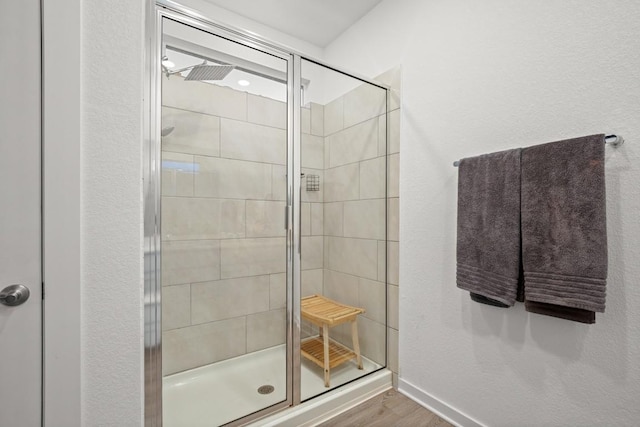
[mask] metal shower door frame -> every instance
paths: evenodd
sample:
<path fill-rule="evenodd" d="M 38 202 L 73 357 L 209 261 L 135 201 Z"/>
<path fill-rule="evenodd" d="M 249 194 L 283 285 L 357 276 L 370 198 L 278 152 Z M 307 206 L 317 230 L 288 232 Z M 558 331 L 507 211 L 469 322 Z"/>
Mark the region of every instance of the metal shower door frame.
<path fill-rule="evenodd" d="M 162 57 L 162 19 L 169 19 L 283 59 L 287 62 L 287 187 L 286 195 L 287 261 L 287 325 L 287 387 L 286 400 L 244 417 L 227 425 L 232 426 L 244 424 L 301 403 L 301 356 L 299 351 L 301 332 L 300 301 L 301 297 L 301 190 L 301 90 L 302 84 L 301 69 L 302 59 L 387 90 L 387 145 L 389 140 L 389 87 L 365 77 L 346 72 L 287 47 L 272 43 L 251 32 L 216 22 L 191 9 L 170 0 L 153 0 L 146 3 L 147 27 L 145 42 L 146 59 L 144 95 L 148 106 L 143 113 L 144 124 L 143 145 L 144 249 L 144 312 L 145 426 L 162 426 L 162 376 L 161 261 L 160 215 L 161 135 L 161 74 L 159 65 Z"/>
<path fill-rule="evenodd" d="M 160 279 L 161 261 L 160 214 L 161 137 L 161 74 L 158 65 L 162 56 L 162 23 L 164 19 L 169 19 L 280 58 L 287 61 L 287 177 L 286 205 L 288 213 L 286 246 L 287 266 L 287 318 L 286 322 L 287 348 L 287 391 L 285 400 L 228 424 L 230 426 L 243 424 L 296 404 L 300 402 L 300 355 L 293 350 L 299 346 L 300 330 L 299 309 L 300 250 L 298 246 L 300 229 L 299 200 L 300 176 L 300 163 L 294 159 L 300 152 L 300 114 L 294 107 L 300 104 L 300 91 L 294 90 L 296 82 L 300 83 L 300 58 L 288 52 L 256 38 L 211 22 L 195 12 L 172 2 L 159 2 L 148 10 L 147 50 L 148 60 L 146 73 L 145 98 L 149 100 L 149 112 L 145 111 L 144 162 L 144 239 L 145 253 L 144 257 L 145 273 L 144 288 L 145 308 L 144 312 L 145 326 L 144 344 L 145 364 L 145 426 L 162 426 L 162 353 L 161 284 Z"/>

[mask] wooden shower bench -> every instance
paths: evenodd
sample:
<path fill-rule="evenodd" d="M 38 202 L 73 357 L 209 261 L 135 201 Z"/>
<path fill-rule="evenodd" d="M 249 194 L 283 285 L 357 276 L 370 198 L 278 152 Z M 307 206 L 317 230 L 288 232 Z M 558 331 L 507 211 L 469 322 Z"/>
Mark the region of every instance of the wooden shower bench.
<path fill-rule="evenodd" d="M 362 361 L 359 344 L 357 324 L 357 316 L 365 312 L 364 309 L 350 306 L 336 302 L 320 295 L 312 295 L 301 299 L 301 313 L 303 318 L 319 327 L 320 331 L 319 337 L 314 337 L 304 340 L 301 344 L 301 351 L 302 355 L 324 369 L 324 379 L 325 387 L 330 387 L 330 370 L 355 357 L 359 369 L 363 369 Z M 329 328 L 342 324 L 347 322 L 351 323 L 353 350 L 346 347 L 329 338 Z"/>

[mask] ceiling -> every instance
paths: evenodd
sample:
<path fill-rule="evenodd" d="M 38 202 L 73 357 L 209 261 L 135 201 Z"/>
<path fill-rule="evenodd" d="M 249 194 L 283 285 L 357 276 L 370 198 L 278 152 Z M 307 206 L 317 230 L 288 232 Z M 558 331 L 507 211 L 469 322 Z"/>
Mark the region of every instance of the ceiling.
<path fill-rule="evenodd" d="M 205 0 L 210 3 L 238 14 L 320 47 L 325 47 L 335 39 L 343 32 L 383 0 Z"/>

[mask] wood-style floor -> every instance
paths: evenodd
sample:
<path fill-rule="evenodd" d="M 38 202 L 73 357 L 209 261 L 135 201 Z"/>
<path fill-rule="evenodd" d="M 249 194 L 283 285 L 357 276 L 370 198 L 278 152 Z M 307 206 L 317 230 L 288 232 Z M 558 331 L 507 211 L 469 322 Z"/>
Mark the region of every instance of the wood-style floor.
<path fill-rule="evenodd" d="M 451 427 L 454 426 L 400 393 L 392 389 L 374 397 L 344 413 L 337 416 L 326 422 L 319 425 L 319 427 L 354 427 L 358 426 L 375 427 Z"/>

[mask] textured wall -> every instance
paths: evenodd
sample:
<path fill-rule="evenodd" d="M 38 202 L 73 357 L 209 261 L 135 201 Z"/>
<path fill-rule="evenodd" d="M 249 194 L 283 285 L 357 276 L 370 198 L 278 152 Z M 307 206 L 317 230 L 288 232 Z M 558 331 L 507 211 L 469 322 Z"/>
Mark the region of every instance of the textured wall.
<path fill-rule="evenodd" d="M 143 408 L 142 319 L 142 212 L 141 180 L 142 149 L 141 144 L 142 120 L 144 5 L 142 1 L 120 2 L 119 1 L 83 2 L 82 34 L 82 267 L 82 425 L 127 426 L 141 425 Z"/>
<path fill-rule="evenodd" d="M 635 281 L 640 274 L 639 254 L 640 162 L 640 126 L 637 119 L 640 112 L 640 4 L 634 1 L 604 2 L 594 1 L 541 2 L 513 1 L 385 1 L 326 49 L 326 60 L 372 76 L 401 62 L 403 82 L 400 176 L 400 282 L 400 366 L 401 388 L 410 389 L 425 401 L 444 410 L 454 408 L 448 415 L 471 426 L 470 418 L 491 426 L 532 425 L 636 425 L 640 419 L 640 368 L 636 362 L 640 357 L 640 298 Z M 455 288 L 456 169 L 450 164 L 461 157 L 600 132 L 617 132 L 628 140 L 621 149 L 606 148 L 607 198 L 609 243 L 609 277 L 606 313 L 590 326 L 527 313 L 521 305 L 505 311 L 472 303 L 467 294 Z"/>

